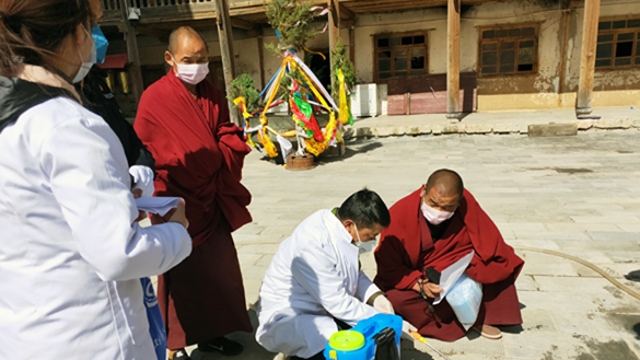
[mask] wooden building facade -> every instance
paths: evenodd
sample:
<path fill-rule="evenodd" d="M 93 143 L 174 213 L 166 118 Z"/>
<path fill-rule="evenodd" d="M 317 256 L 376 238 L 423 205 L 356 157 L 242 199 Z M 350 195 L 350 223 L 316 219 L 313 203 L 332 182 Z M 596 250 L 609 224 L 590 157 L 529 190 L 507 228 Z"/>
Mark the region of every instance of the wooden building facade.
<path fill-rule="evenodd" d="M 313 0 L 318 5 L 330 7 L 327 32 L 319 35 L 310 42 L 309 49 L 327 54 L 338 38 L 349 47 L 350 58 L 354 61 L 358 80 L 361 84 L 375 84 L 384 112 L 392 114 L 444 113 L 449 117 L 456 117 L 465 112 L 575 108 L 577 115 L 589 114 L 594 106 L 640 106 L 640 2 L 635 0 Z M 280 59 L 264 49 L 264 44 L 278 40 L 266 21 L 263 0 L 102 0 L 105 8 L 104 29 L 110 40 L 109 59 L 105 65 L 113 74 L 113 83 L 120 100 L 130 104 L 130 113 L 135 110 L 135 101 L 140 92 L 164 73 L 163 56 L 170 31 L 177 26 L 187 24 L 201 31 L 211 49 L 211 80 L 222 88 L 233 74 L 248 73 L 263 87 L 280 65 Z M 329 72 L 329 62 L 309 55 L 307 59 L 320 74 Z M 218 21 L 217 10 L 220 5 L 222 13 L 228 12 L 228 21 Z"/>

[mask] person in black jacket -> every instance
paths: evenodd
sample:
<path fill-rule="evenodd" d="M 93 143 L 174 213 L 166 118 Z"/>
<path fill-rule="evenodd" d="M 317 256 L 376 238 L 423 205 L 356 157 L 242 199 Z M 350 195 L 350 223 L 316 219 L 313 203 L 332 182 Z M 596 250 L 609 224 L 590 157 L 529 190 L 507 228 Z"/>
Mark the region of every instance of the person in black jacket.
<path fill-rule="evenodd" d="M 115 133 L 123 146 L 130 169 L 129 171 L 133 179 L 134 187 L 142 190 L 142 195 L 149 196 L 153 196 L 153 181 L 155 177 L 154 166 L 155 161 L 152 155 L 146 148 L 136 134 L 134 128 L 126 119 L 119 106 L 106 81 L 106 72 L 98 67 L 94 65 L 89 73 L 81 84 L 75 86 L 85 99 L 84 106 L 89 110 L 102 117 L 105 121 Z"/>

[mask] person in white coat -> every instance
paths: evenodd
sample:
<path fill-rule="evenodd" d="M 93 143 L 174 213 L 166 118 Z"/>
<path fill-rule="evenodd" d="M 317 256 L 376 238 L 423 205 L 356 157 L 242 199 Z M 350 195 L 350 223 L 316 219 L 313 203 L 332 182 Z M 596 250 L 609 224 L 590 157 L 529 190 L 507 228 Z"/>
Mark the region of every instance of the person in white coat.
<path fill-rule="evenodd" d="M 380 290 L 360 269 L 359 258 L 359 248 L 366 242 L 373 241 L 382 230 L 390 224 L 389 212 L 382 199 L 373 191 L 363 189 L 350 196 L 339 208 L 332 210 L 321 210 L 311 215 L 298 226 L 290 237 L 283 241 L 268 268 L 260 290 L 260 305 L 258 311 L 259 325 L 256 334 L 256 341 L 268 351 L 283 353 L 293 359 L 324 359 L 322 353 L 331 335 L 340 329 L 347 328 L 380 312 L 394 313 L 393 307 Z"/>
<path fill-rule="evenodd" d="M 165 218 L 166 224 L 142 228 L 136 222 L 138 211 L 132 195 L 127 161 L 119 140 L 103 119 L 82 107 L 80 98 L 71 84 L 81 80 L 91 66 L 95 52 L 90 27 L 96 24 L 88 0 L 21 0 L 0 2 L 0 154 L 0 207 L 0 359 L 147 360 L 156 358 L 149 328 L 140 278 L 165 272 L 182 261 L 192 251 L 183 202 Z"/>

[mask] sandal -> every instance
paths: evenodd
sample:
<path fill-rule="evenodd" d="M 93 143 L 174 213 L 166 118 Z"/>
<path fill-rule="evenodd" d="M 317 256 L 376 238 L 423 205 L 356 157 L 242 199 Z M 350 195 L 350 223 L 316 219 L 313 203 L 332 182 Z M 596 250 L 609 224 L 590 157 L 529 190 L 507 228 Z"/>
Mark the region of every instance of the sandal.
<path fill-rule="evenodd" d="M 502 333 L 500 329 L 496 327 L 489 325 L 482 325 L 481 329 L 477 327 L 473 327 L 474 330 L 478 332 L 482 336 L 489 339 L 496 340 L 501 338 L 502 337 Z"/>

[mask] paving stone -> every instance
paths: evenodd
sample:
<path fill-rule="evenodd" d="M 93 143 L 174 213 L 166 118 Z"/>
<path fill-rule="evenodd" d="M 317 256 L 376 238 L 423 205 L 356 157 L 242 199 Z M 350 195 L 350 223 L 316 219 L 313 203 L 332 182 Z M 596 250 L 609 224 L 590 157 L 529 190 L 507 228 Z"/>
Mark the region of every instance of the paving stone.
<path fill-rule="evenodd" d="M 631 125 L 631 121 L 628 119 L 601 119 L 594 122 L 594 127 L 600 129 L 628 129 Z"/>

